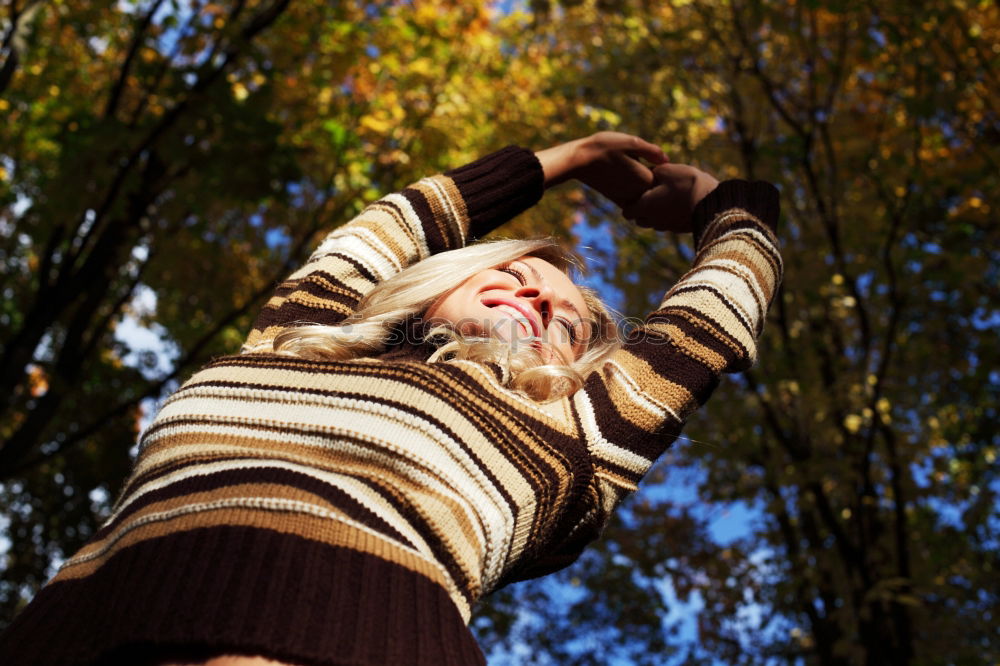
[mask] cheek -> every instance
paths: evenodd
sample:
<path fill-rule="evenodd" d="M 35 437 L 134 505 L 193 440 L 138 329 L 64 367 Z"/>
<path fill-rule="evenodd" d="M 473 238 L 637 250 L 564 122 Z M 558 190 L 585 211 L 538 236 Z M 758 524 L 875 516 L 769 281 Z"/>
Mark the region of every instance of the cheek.
<path fill-rule="evenodd" d="M 424 319 L 429 321 L 436 319 L 454 324 L 473 315 L 470 286 L 468 282 L 442 296 L 427 309 L 424 314 Z"/>

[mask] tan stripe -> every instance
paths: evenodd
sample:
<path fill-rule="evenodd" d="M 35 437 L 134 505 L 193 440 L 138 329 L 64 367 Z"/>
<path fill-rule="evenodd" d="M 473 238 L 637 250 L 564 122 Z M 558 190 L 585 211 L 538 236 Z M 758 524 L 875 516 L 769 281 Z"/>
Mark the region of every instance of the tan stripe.
<path fill-rule="evenodd" d="M 779 280 L 781 273 L 780 255 L 775 250 L 776 238 L 772 232 L 755 217 L 747 213 L 743 216 L 738 216 L 732 222 L 752 221 L 760 226 L 754 230 L 744 229 L 726 230 L 710 243 L 702 248 L 699 257 L 709 254 L 713 254 L 720 248 L 726 248 L 731 244 L 739 244 L 744 246 L 740 251 L 746 259 L 745 263 L 751 263 L 755 264 L 762 259 L 769 268 L 773 277 L 762 280 L 762 284 L 776 284 Z M 760 235 L 764 235 L 764 239 L 760 239 Z M 746 245 L 753 246 L 747 249 Z"/>
<path fill-rule="evenodd" d="M 720 373 L 725 369 L 727 361 L 724 357 L 685 333 L 683 329 L 673 324 L 654 324 L 647 327 L 661 331 L 670 337 L 671 343 L 688 356 L 701 362 L 716 373 Z"/>
<path fill-rule="evenodd" d="M 453 589 L 443 571 L 432 563 L 382 537 L 336 520 L 288 511 L 273 511 L 254 508 L 221 508 L 186 514 L 142 525 L 128 532 L 105 553 L 99 557 L 77 564 L 67 564 L 52 581 L 79 579 L 92 574 L 115 553 L 141 542 L 181 532 L 213 527 L 246 526 L 299 536 L 332 546 L 344 547 L 375 556 L 413 571 L 448 589 Z"/>
<path fill-rule="evenodd" d="M 565 398 L 545 403 L 539 403 L 502 386 L 497 380 L 490 369 L 475 361 L 452 361 L 450 365 L 456 365 L 465 369 L 481 389 L 482 393 L 492 399 L 483 402 L 498 402 L 513 406 L 515 410 L 543 422 L 548 426 L 568 437 L 576 438 L 579 434 L 572 413 L 569 400 Z"/>
<path fill-rule="evenodd" d="M 541 488 L 550 483 L 548 476 L 555 473 L 556 493 L 564 493 L 569 483 L 566 457 L 557 454 L 549 444 L 537 441 L 536 436 L 521 424 L 477 400 L 478 405 L 486 408 L 487 414 L 473 413 L 465 414 L 451 405 L 451 396 L 437 396 L 419 387 L 428 383 L 421 375 L 436 372 L 432 366 L 420 366 L 420 373 L 400 366 L 365 364 L 366 375 L 350 376 L 351 387 L 361 395 L 378 396 L 392 396 L 395 400 L 421 404 L 421 409 L 444 423 L 480 457 L 482 463 L 515 498 L 534 498 L 536 488 Z M 228 365 L 209 369 L 193 377 L 191 382 L 225 379 L 231 381 L 261 382 L 288 381 L 292 391 L 332 382 L 343 382 L 343 375 L 276 371 L 264 372 L 259 368 Z M 269 404 L 257 395 L 255 403 L 236 401 L 229 397 L 224 413 L 216 400 L 227 392 L 206 388 L 195 389 L 204 395 L 184 399 L 190 404 L 167 404 L 161 412 L 161 418 L 182 414 L 211 413 L 246 419 L 246 423 L 261 423 L 262 405 Z M 515 465 L 508 457 L 509 452 L 501 452 L 490 438 L 494 430 L 500 430 L 539 457 L 549 472 L 524 462 Z M 530 502 L 521 506 L 522 511 L 511 511 L 518 519 L 514 529 L 516 539 L 531 539 L 533 526 L 543 530 L 544 525 L 535 525 L 536 510 L 549 508 Z M 286 422 L 294 413 L 330 399 L 298 393 L 295 397 L 296 404 L 276 405 L 275 409 L 284 409 Z M 235 394 L 238 390 L 230 388 L 229 393 Z M 318 422 L 313 427 L 322 427 Z"/>
<path fill-rule="evenodd" d="M 433 185 L 422 181 L 413 186 L 425 196 L 433 213 L 433 220 L 441 235 L 449 245 L 449 248 L 460 247 L 467 235 L 470 222 L 466 204 L 453 180 L 445 176 L 436 176 L 426 180 L 433 180 Z M 452 245 L 454 239 L 458 239 L 459 246 Z"/>
<path fill-rule="evenodd" d="M 407 221 L 398 215 L 395 209 L 380 206 L 376 209 L 382 214 L 378 216 L 373 215 L 357 220 L 353 223 L 356 228 L 364 229 L 381 243 L 392 253 L 392 257 L 386 257 L 392 264 L 405 266 L 412 261 L 417 259 L 412 251 L 407 251 L 400 243 L 399 234 L 392 233 L 383 220 L 372 219 L 376 217 L 383 217 L 388 218 L 408 236 L 412 236 L 407 227 Z M 369 242 L 365 242 L 375 252 L 385 257 L 384 250 Z M 358 236 L 362 241 L 367 240 L 362 236 Z"/>
<path fill-rule="evenodd" d="M 371 290 L 375 283 L 364 276 L 355 265 L 339 254 L 326 254 L 312 260 L 296 273 L 294 279 L 290 278 L 279 286 L 276 298 L 282 298 L 282 291 L 287 290 L 284 296 L 301 289 L 302 282 L 312 281 L 328 290 L 343 294 L 351 298 L 358 299 Z M 363 267 L 369 263 L 366 257 L 354 257 Z"/>
<path fill-rule="evenodd" d="M 753 322 L 757 330 L 767 310 L 767 300 L 762 300 L 763 294 L 762 286 L 757 282 L 752 270 L 749 265 L 740 261 L 741 257 L 734 256 L 733 252 L 713 258 L 712 268 L 730 275 L 744 283 L 756 307 L 757 315 L 751 316 L 745 303 L 740 302 L 740 308 L 748 317 L 748 321 Z M 736 263 L 742 271 L 731 265 L 718 263 L 719 259 Z M 742 299 L 733 299 L 738 302 Z M 749 276 L 745 271 L 751 272 Z"/>
<path fill-rule="evenodd" d="M 420 411 L 432 415 L 455 433 L 459 441 L 464 441 L 470 449 L 479 454 L 491 473 L 514 484 L 509 489 L 515 496 L 533 490 L 517 479 L 525 472 L 496 450 L 495 442 L 490 441 L 484 433 L 494 429 L 507 431 L 514 440 L 530 442 L 536 439 L 535 434 L 482 401 L 477 401 L 477 407 L 487 407 L 485 416 L 461 412 L 450 400 L 429 392 L 418 384 L 420 375 L 437 374 L 440 370 L 424 365 L 416 376 L 413 370 L 391 365 L 360 365 L 364 374 L 351 374 L 349 378 L 351 391 L 363 396 L 391 396 L 394 400 L 420 405 Z M 189 384 L 205 381 L 226 381 L 240 383 L 262 383 L 273 384 L 295 393 L 294 400 L 301 405 L 323 404 L 324 397 L 302 394 L 302 389 L 324 389 L 344 386 L 344 373 L 312 373 L 299 371 L 300 365 L 292 369 L 263 369 L 251 366 L 227 365 L 205 369 L 192 377 Z M 552 454 L 550 447 L 533 447 L 546 465 L 556 468 L 566 467 L 565 459 Z M 258 399 L 257 404 L 247 403 L 246 415 L 258 417 L 253 421 L 265 423 L 260 417 L 268 412 L 260 408 L 268 402 Z M 511 397 L 506 393 L 497 391 L 494 386 L 484 385 L 488 392 L 499 400 Z M 197 409 L 184 408 L 185 413 L 199 413 Z M 553 426 L 560 425 L 547 417 Z M 200 413 L 214 413 L 201 409 Z"/>
<path fill-rule="evenodd" d="M 671 316 L 678 316 L 688 320 L 688 322 L 709 334 L 725 346 L 729 347 L 735 356 L 740 356 L 748 351 L 752 351 L 752 349 L 743 349 L 728 336 L 718 334 L 719 330 L 712 322 L 707 322 L 697 313 L 685 310 L 670 309 L 668 306 Z"/>
<path fill-rule="evenodd" d="M 366 479 L 371 483 L 381 486 L 387 477 L 387 471 L 391 471 L 394 485 L 385 488 L 408 503 L 418 502 L 429 507 L 424 513 L 437 516 L 452 515 L 455 524 L 449 527 L 448 533 L 462 532 L 469 543 L 478 546 L 484 536 L 477 534 L 466 511 L 467 505 L 455 500 L 424 482 L 410 478 L 414 472 L 434 478 L 442 488 L 449 488 L 448 479 L 442 479 L 435 468 L 425 465 L 426 461 L 399 457 L 392 451 L 359 441 L 351 445 L 365 449 L 363 454 L 326 448 L 295 446 L 267 440 L 257 440 L 263 443 L 258 455 L 254 456 L 254 451 L 229 446 L 230 454 L 247 455 L 266 460 L 278 459 L 297 463 L 319 470 L 328 470 L 339 475 Z M 206 447 L 203 464 L 219 458 L 221 452 L 207 448 L 209 440 L 214 439 L 224 442 L 232 442 L 233 438 L 205 432 L 194 432 L 182 437 L 167 435 L 173 445 L 181 440 Z M 157 467 L 157 459 L 168 463 L 171 453 L 170 446 L 150 445 L 144 452 L 138 466 L 143 474 Z M 179 468 L 194 462 L 189 455 L 182 455 Z M 407 488 L 405 496 L 395 492 L 396 487 Z M 301 456 L 291 454 L 296 449 L 306 454 Z M 483 532 L 490 533 L 489 526 L 483 525 Z M 200 448 L 188 446 L 184 449 Z M 386 505 L 393 513 L 397 512 Z"/>
<path fill-rule="evenodd" d="M 719 340 L 732 347 L 736 355 L 752 354 L 755 348 L 755 338 L 744 322 L 739 319 L 715 293 L 704 288 L 693 292 L 687 292 L 670 296 L 663 309 L 673 314 L 674 308 L 686 307 L 712 318 L 717 324 L 707 322 L 701 317 L 689 311 L 681 311 L 689 320 L 715 335 Z M 725 337 L 717 334 L 717 328 L 723 331 L 743 345 L 743 349 Z"/>
<path fill-rule="evenodd" d="M 615 356 L 614 360 L 632 381 L 632 386 L 628 387 L 627 380 L 616 371 L 611 376 L 613 380 L 606 380 L 608 393 L 617 411 L 628 421 L 638 427 L 651 432 L 662 425 L 664 415 L 659 412 L 651 412 L 636 400 L 636 393 L 640 392 L 646 396 L 655 396 L 655 402 L 666 406 L 682 419 L 694 402 L 694 398 L 688 389 L 682 385 L 669 380 L 657 373 L 646 360 L 626 351 Z"/>
<path fill-rule="evenodd" d="M 668 296 L 668 302 L 672 303 L 676 300 L 689 299 L 686 303 L 691 303 L 691 299 L 710 299 L 714 305 L 713 311 L 721 312 L 725 309 L 724 315 L 734 319 L 742 329 L 754 329 L 758 317 L 749 312 L 747 297 L 752 298 L 755 304 L 757 299 L 745 293 L 734 293 L 728 281 L 724 281 L 720 273 L 725 276 L 733 275 L 732 271 L 718 264 L 718 258 L 713 256 L 710 260 L 689 272 L 684 281 L 673 288 Z M 741 287 L 741 291 L 753 292 L 744 276 L 738 276 L 737 281 Z M 733 314 L 734 309 L 739 316 Z"/>
<path fill-rule="evenodd" d="M 343 278 L 347 277 L 344 270 L 331 271 L 328 266 L 319 267 L 324 273 L 314 272 L 304 280 L 300 281 L 296 291 L 302 291 L 302 283 L 310 283 L 322 287 L 324 291 L 341 295 L 356 300 L 372 287 L 372 283 L 362 278 L 354 281 L 363 283 L 363 288 L 351 288 Z M 356 269 L 338 257 L 334 257 L 337 263 L 349 268 L 351 274 L 359 276 Z M 327 278 L 324 274 L 333 272 L 342 282 L 336 283 Z M 321 263 L 333 263 L 325 261 Z"/>
<path fill-rule="evenodd" d="M 753 270 L 758 282 L 763 290 L 768 303 L 772 300 L 781 276 L 782 268 L 780 262 L 780 257 L 774 255 L 756 234 L 742 234 L 748 243 L 752 245 L 754 251 L 746 251 L 744 263 Z"/>
<path fill-rule="evenodd" d="M 754 235 L 746 233 L 725 236 L 714 244 L 709 261 L 713 262 L 718 259 L 726 259 L 746 267 L 752 274 L 769 302 L 777 281 L 778 269 L 762 251 L 760 243 Z M 759 258 L 764 258 L 767 270 L 763 270 L 759 263 Z"/>
<path fill-rule="evenodd" d="M 177 494 L 146 505 L 131 514 L 116 528 L 115 532 L 126 529 L 131 525 L 149 515 L 190 506 L 204 505 L 217 500 L 240 498 L 279 498 L 298 501 L 314 505 L 350 521 L 350 516 L 339 507 L 331 504 L 319 495 L 289 485 L 270 483 L 236 483 L 199 492 Z M 83 557 L 90 553 L 99 551 L 115 536 L 113 532 L 99 541 L 88 544 L 77 553 L 73 557 Z"/>
<path fill-rule="evenodd" d="M 378 487 L 384 485 L 389 471 L 396 486 L 405 483 L 414 492 L 404 497 L 407 501 L 417 499 L 420 491 L 427 493 L 433 503 L 448 505 L 461 524 L 461 530 L 470 542 L 479 542 L 483 537 L 476 536 L 461 503 L 456 502 L 424 483 L 407 479 L 401 465 L 436 479 L 444 488 L 449 486 L 437 476 L 435 470 L 422 466 L 421 461 L 401 459 L 394 463 L 392 452 L 359 442 L 351 445 L 366 448 L 368 457 L 361 457 L 356 453 L 243 437 L 246 442 L 257 441 L 263 445 L 254 449 L 224 445 L 233 441 L 231 436 L 196 431 L 182 435 L 168 435 L 165 442 L 149 446 L 138 461 L 137 474 L 130 482 L 132 497 L 142 496 L 143 475 L 158 471 L 173 471 L 194 464 L 204 465 L 233 455 L 267 461 L 284 461 L 306 466 L 317 471 L 334 473 L 342 478 L 330 484 L 354 496 L 361 494 L 363 499 L 358 500 L 411 540 L 422 543 L 423 539 L 395 505 L 389 502 L 380 494 L 366 487 L 360 478 Z M 209 442 L 214 439 L 224 444 L 212 448 Z M 386 457 L 384 464 L 371 464 L 380 457 Z M 392 495 L 402 498 L 400 494 L 393 491 Z M 490 528 L 484 525 L 483 530 L 488 533 Z"/>
<path fill-rule="evenodd" d="M 634 481 L 630 480 L 603 467 L 597 466 L 594 473 L 596 477 L 614 486 L 627 492 L 633 492 L 637 490 L 638 486 Z"/>
<path fill-rule="evenodd" d="M 413 225 L 420 226 L 421 220 L 413 209 L 409 200 L 400 192 L 391 194 L 371 204 L 367 210 L 368 215 L 360 220 L 366 223 L 366 228 L 380 240 L 391 237 L 396 245 L 406 240 L 414 250 L 418 248 L 420 244 Z M 402 257 L 414 255 L 413 250 L 400 251 L 397 256 Z M 370 222 L 375 222 L 376 226 L 371 226 Z M 375 219 L 381 215 L 383 220 Z M 396 229 L 400 233 L 393 233 Z"/>
<path fill-rule="evenodd" d="M 342 239 L 348 247 L 344 249 L 333 249 L 313 257 L 304 268 L 311 271 L 316 262 L 320 262 L 334 257 L 331 252 L 340 252 L 354 258 L 374 272 L 376 279 L 385 279 L 398 272 L 406 264 L 403 260 L 407 253 L 397 253 L 399 239 L 394 237 L 387 243 L 392 227 L 400 227 L 405 224 L 395 212 L 386 207 L 373 204 L 367 208 L 356 218 L 349 223 L 335 230 L 321 243 L 320 247 Z M 381 264 L 384 268 L 389 267 L 389 274 L 381 275 L 378 266 Z M 351 271 L 356 270 L 351 265 Z M 362 246 L 363 250 L 355 246 Z"/>
<path fill-rule="evenodd" d="M 482 561 L 487 545 L 484 540 L 490 533 L 477 536 L 462 503 L 410 480 L 401 478 L 387 479 L 385 475 L 373 474 L 371 469 L 359 469 L 356 474 L 369 474 L 367 479 L 370 483 L 379 485 L 384 491 L 396 497 L 400 506 L 409 506 L 420 516 L 424 525 L 429 526 L 451 556 L 468 582 L 467 590 L 473 599 L 478 598 L 482 592 L 481 586 Z"/>
<path fill-rule="evenodd" d="M 348 315 L 353 312 L 353 308 L 345 304 L 303 291 L 296 291 L 289 295 L 286 301 L 308 306 L 317 309 L 330 310 L 344 315 Z"/>

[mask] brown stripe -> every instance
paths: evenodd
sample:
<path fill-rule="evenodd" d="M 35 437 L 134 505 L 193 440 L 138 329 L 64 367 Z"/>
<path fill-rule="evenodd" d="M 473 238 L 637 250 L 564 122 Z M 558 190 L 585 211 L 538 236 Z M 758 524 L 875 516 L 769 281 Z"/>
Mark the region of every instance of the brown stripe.
<path fill-rule="evenodd" d="M 143 493 L 129 504 L 125 510 L 118 514 L 113 522 L 105 525 L 95 534 L 95 539 L 103 539 L 119 527 L 151 512 L 172 509 L 182 505 L 209 501 L 213 496 L 228 497 L 240 496 L 280 497 L 302 501 L 328 509 L 366 526 L 406 546 L 416 549 L 415 545 L 381 517 L 339 488 L 314 477 L 293 470 L 271 467 L 256 467 L 221 470 L 179 480 L 165 487 Z M 235 458 L 217 458 L 211 462 L 233 462 Z M 256 496 L 251 492 L 254 488 L 258 489 Z M 231 492 L 228 487 L 240 489 Z"/>

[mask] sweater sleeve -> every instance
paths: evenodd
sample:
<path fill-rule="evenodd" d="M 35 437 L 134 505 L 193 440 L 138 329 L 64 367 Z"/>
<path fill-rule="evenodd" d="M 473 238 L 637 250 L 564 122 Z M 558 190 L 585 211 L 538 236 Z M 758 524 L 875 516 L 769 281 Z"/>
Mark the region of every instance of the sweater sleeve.
<path fill-rule="evenodd" d="M 778 192 L 771 184 L 760 182 L 726 181 L 699 203 L 694 212 L 696 255 L 692 268 L 666 294 L 659 308 L 647 317 L 643 326 L 631 333 L 623 346 L 598 370 L 587 376 L 584 387 L 570 398 L 586 440 L 593 469 L 587 502 L 566 514 L 555 542 L 549 545 L 544 555 L 516 573 L 513 580 L 539 576 L 563 568 L 576 559 L 587 543 L 597 538 L 616 506 L 631 492 L 659 456 L 674 442 L 687 418 L 710 398 L 722 373 L 744 371 L 756 361 L 758 338 L 781 279 L 782 265 L 774 232 L 779 214 Z"/>
<path fill-rule="evenodd" d="M 270 341 L 284 328 L 307 323 L 334 325 L 350 315 L 364 296 L 376 285 L 431 254 L 462 247 L 471 239 L 485 234 L 537 203 L 543 192 L 543 171 L 532 151 L 514 146 L 509 146 L 462 167 L 424 179 L 365 207 L 353 220 L 329 232 L 303 266 L 281 283 L 260 313 L 244 346 L 244 351 L 269 347 Z"/>
<path fill-rule="evenodd" d="M 747 370 L 757 358 L 757 341 L 782 276 L 782 265 L 775 233 L 780 208 L 777 189 L 765 182 L 725 181 L 699 203 L 694 212 L 696 255 L 693 266 L 666 294 L 659 308 L 646 318 L 644 326 L 632 332 L 625 344 L 599 371 L 589 375 L 583 389 L 573 396 L 598 474 L 622 490 L 632 490 L 655 461 L 673 442 L 687 418 L 709 399 L 723 373 Z"/>

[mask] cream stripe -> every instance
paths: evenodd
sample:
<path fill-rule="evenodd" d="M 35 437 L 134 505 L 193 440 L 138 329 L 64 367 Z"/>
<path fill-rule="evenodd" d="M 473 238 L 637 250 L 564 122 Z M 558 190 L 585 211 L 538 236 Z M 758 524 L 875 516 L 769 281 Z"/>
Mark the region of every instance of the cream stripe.
<path fill-rule="evenodd" d="M 678 413 L 667 404 L 658 400 L 651 394 L 642 390 L 633 377 L 612 358 L 606 364 L 606 368 L 610 367 L 614 370 L 613 381 L 629 394 L 636 406 L 645 409 L 650 416 L 657 420 L 657 424 L 651 428 L 646 424 L 641 424 L 648 430 L 652 430 L 665 420 L 665 415 L 668 414 L 678 421 L 682 420 Z"/>
<path fill-rule="evenodd" d="M 457 232 L 460 239 L 460 243 L 464 246 L 466 242 L 465 221 L 458 208 L 449 195 L 449 188 L 458 189 L 449 178 L 447 183 L 443 182 L 447 177 L 440 176 L 421 179 L 420 184 L 426 185 L 436 193 L 438 202 L 448 211 L 448 222 L 450 222 L 452 229 Z"/>
<path fill-rule="evenodd" d="M 366 270 L 375 276 L 376 280 L 384 280 L 398 272 L 398 267 L 389 262 L 386 257 L 380 254 L 370 247 L 367 239 L 363 238 L 359 228 L 352 227 L 349 232 L 339 233 L 335 232 L 322 243 L 316 253 L 304 267 L 290 277 L 294 279 L 305 277 L 316 268 L 316 263 L 325 260 L 325 255 L 335 252 L 349 256 L 364 266 Z"/>
<path fill-rule="evenodd" d="M 738 314 L 739 318 L 751 331 L 756 329 L 754 325 L 758 318 L 752 315 L 744 305 L 755 301 L 742 280 L 728 272 L 714 269 L 711 264 L 706 264 L 683 283 L 684 292 L 668 298 L 667 305 L 674 298 L 683 298 L 692 296 L 691 289 L 714 288 L 718 293 L 705 291 L 706 297 L 729 304 Z M 736 298 L 732 297 L 734 291 L 741 292 Z"/>
<path fill-rule="evenodd" d="M 652 462 L 646 458 L 619 446 L 605 438 L 598 425 L 595 411 L 589 397 L 585 391 L 579 391 L 573 396 L 592 454 L 633 472 L 638 475 L 643 474 L 651 466 Z"/>
<path fill-rule="evenodd" d="M 242 460 L 238 461 L 220 461 L 200 464 L 196 466 L 186 467 L 148 482 L 134 489 L 126 502 L 116 508 L 110 517 L 105 521 L 105 525 L 114 522 L 124 510 L 149 493 L 165 488 L 185 480 L 227 471 L 255 469 L 281 469 L 298 472 L 343 491 L 363 504 L 362 496 L 357 495 L 359 482 L 346 475 L 319 470 L 314 467 L 276 460 L 265 460 L 255 461 Z M 400 531 L 407 537 L 413 537 L 414 543 L 418 544 L 418 551 L 430 556 L 431 550 L 424 542 L 422 537 L 408 526 L 408 522 L 397 516 L 407 528 Z M 392 509 L 394 514 L 398 510 Z"/>
<path fill-rule="evenodd" d="M 766 304 L 768 300 L 763 285 L 759 283 L 754 273 L 748 264 L 732 259 L 719 258 L 711 262 L 713 266 L 723 266 L 727 267 L 734 273 L 741 277 L 744 282 L 743 288 L 747 295 L 752 301 L 756 314 L 754 318 L 758 319 L 764 315 L 759 304 Z"/>
<path fill-rule="evenodd" d="M 539 403 L 516 391 L 500 384 L 493 372 L 481 363 L 467 360 L 453 360 L 448 363 L 462 368 L 475 379 L 485 388 L 490 387 L 492 394 L 499 397 L 508 404 L 513 403 L 523 412 L 528 413 L 558 430 L 572 436 L 576 436 L 575 427 L 568 405 L 568 397 L 546 403 Z"/>
<path fill-rule="evenodd" d="M 337 451 L 352 460 L 374 465 L 370 472 L 375 475 L 379 469 L 390 469 L 400 477 L 410 480 L 418 487 L 425 487 L 432 493 L 452 497 L 476 531 L 475 537 L 482 543 L 497 536 L 493 531 L 497 528 L 506 531 L 513 519 L 509 512 L 503 512 L 508 507 L 493 487 L 477 488 L 463 478 L 448 479 L 442 469 L 431 469 L 432 474 L 424 471 L 419 463 L 415 465 L 398 458 L 387 459 L 382 453 L 400 449 L 382 441 L 381 450 L 374 450 L 348 442 L 338 442 Z M 243 460 L 203 463 L 195 467 L 181 469 L 153 480 L 133 490 L 127 502 L 118 508 L 108 521 L 113 521 L 136 500 L 152 492 L 186 479 L 218 472 L 242 469 L 284 469 L 298 472 L 339 488 L 358 499 L 348 488 L 356 488 L 359 482 L 349 476 L 321 470 L 313 466 L 296 464 L 280 460 Z M 439 503 L 436 498 L 429 499 L 414 493 L 407 493 L 408 500 L 414 504 Z M 429 439 L 417 443 L 419 448 L 430 450 L 434 448 L 434 442 Z M 406 520 L 399 513 L 398 520 Z"/>
<path fill-rule="evenodd" d="M 421 386 L 414 386 L 412 375 L 401 379 L 386 369 L 385 374 L 368 374 L 351 376 L 350 390 L 360 395 L 390 397 L 400 402 L 419 397 L 420 412 L 431 415 L 449 428 L 477 454 L 493 475 L 504 480 L 504 485 L 516 496 L 533 492 L 521 469 L 506 457 L 500 454 L 476 424 L 472 423 L 447 400 Z M 343 387 L 344 376 L 304 372 L 290 368 L 270 368 L 264 373 L 260 367 L 229 365 L 208 368 L 195 375 L 181 392 L 168 401 L 185 400 L 191 394 L 233 399 L 237 395 L 250 397 L 250 389 L 233 389 L 227 395 L 224 388 L 192 386 L 202 381 L 222 381 L 251 384 L 265 382 L 289 387 L 258 394 L 263 399 L 277 398 L 279 402 L 287 401 L 289 391 L 295 391 L 295 400 L 304 405 L 340 406 L 380 414 L 372 398 L 359 399 L 307 394 L 301 390 L 311 388 L 325 390 L 333 386 Z M 480 383 L 491 382 L 492 373 L 480 364 L 462 361 L 461 366 Z M 181 404 L 168 411 L 166 404 L 158 420 L 169 418 L 172 413 L 193 414 L 216 414 L 207 406 L 199 410 Z M 498 387 L 494 395 L 505 401 L 513 400 L 527 408 L 529 399 L 516 396 L 509 390 Z M 299 423 L 311 423 L 324 428 L 334 421 L 324 412 L 311 419 L 299 419 Z M 420 418 L 387 406 L 388 414 L 396 414 L 400 419 L 415 420 Z M 263 423 L 261 406 L 257 404 L 249 415 L 253 421 Z M 269 411 L 286 416 L 284 403 L 265 408 Z M 426 431 L 434 437 L 441 431 L 427 423 Z M 467 459 L 464 449 L 460 455 L 473 469 L 479 465 Z M 537 414 L 549 418 L 534 405 Z M 449 444 L 461 450 L 451 439 Z"/>
<path fill-rule="evenodd" d="M 683 306 L 690 307 L 705 316 L 713 318 L 718 324 L 719 328 L 733 337 L 745 348 L 750 357 L 754 358 L 756 354 L 755 339 L 752 332 L 755 328 L 744 321 L 723 304 L 727 300 L 718 298 L 716 293 L 701 289 L 697 291 L 671 295 L 662 307 L 666 308 Z"/>
<path fill-rule="evenodd" d="M 430 252 L 422 222 L 419 216 L 412 206 L 410 200 L 401 194 L 397 193 L 386 196 L 383 200 L 395 205 L 402 211 L 403 221 L 408 232 L 408 238 L 416 250 L 415 254 L 419 260 L 429 256 Z"/>
<path fill-rule="evenodd" d="M 184 391 L 188 394 L 195 392 L 231 399 L 192 398 L 169 406 L 176 412 L 213 414 L 213 418 L 236 418 L 242 421 L 241 425 L 300 424 L 312 422 L 311 426 L 331 433 L 325 444 L 338 451 L 353 450 L 360 459 L 370 460 L 376 467 L 401 472 L 426 484 L 444 495 L 453 487 L 466 509 L 470 523 L 478 526 L 479 538 L 489 545 L 484 559 L 491 575 L 502 567 L 506 554 L 496 545 L 505 542 L 503 535 L 509 533 L 519 534 L 529 530 L 534 518 L 534 503 L 519 506 L 516 515 L 498 489 L 458 443 L 434 426 L 408 413 L 386 406 L 360 400 L 308 395 L 328 408 L 320 415 L 306 403 L 297 405 L 278 404 L 274 411 L 281 411 L 283 417 L 279 422 L 255 418 L 261 411 L 260 399 L 265 396 L 280 400 L 283 392 L 275 391 L 198 387 Z M 399 459 L 389 459 L 365 448 L 334 441 L 338 435 L 360 439 Z M 531 488 L 518 469 L 502 456 L 497 455 L 511 470 L 511 475 L 502 478 L 507 489 L 516 478 L 524 488 Z M 405 465 L 404 460 L 433 471 L 437 479 L 418 473 L 416 467 Z M 237 397 L 250 393 L 259 404 L 243 404 Z M 357 429 L 330 427 L 326 423 L 352 423 Z M 171 415 L 166 406 L 160 413 L 160 422 L 169 422 Z M 371 428 L 356 417 L 370 416 Z M 493 451 L 484 440 L 481 451 Z M 514 497 L 534 497 L 530 491 Z M 379 437 L 367 436 L 366 431 L 379 433 Z M 475 429 L 478 438 L 482 440 L 482 433 Z M 405 441 L 405 447 L 392 443 Z"/>
<path fill-rule="evenodd" d="M 336 484 L 325 478 L 318 479 L 343 491 L 367 509 L 373 512 L 415 544 L 423 544 L 423 538 L 405 517 L 400 514 L 397 507 L 389 502 L 380 494 L 373 491 L 364 483 L 350 476 L 337 476 Z M 249 451 L 247 446 L 228 446 L 213 444 L 209 446 L 201 445 L 178 445 L 142 459 L 142 469 L 137 468 L 136 473 L 144 473 L 166 463 L 186 457 L 193 457 L 236 455 L 246 455 Z M 200 425 L 196 426 L 171 426 L 157 433 L 157 441 L 161 436 L 170 437 L 190 434 L 209 433 L 241 437 L 266 439 L 275 435 L 274 431 L 261 431 L 250 428 Z M 264 455 L 281 453 L 283 459 L 293 464 L 301 464 L 304 470 L 315 470 L 336 474 L 328 468 L 324 469 L 324 461 L 314 458 L 306 458 L 278 452 L 267 451 Z M 332 444 L 330 440 L 317 437 L 298 436 L 282 433 L 282 442 L 274 442 L 278 445 L 285 442 L 326 448 Z M 274 459 L 261 457 L 261 468 L 280 466 L 267 461 Z M 232 461 L 235 468 L 248 468 L 247 461 Z M 141 486 L 134 491 L 141 494 L 147 491 Z M 320 478 L 306 471 L 312 478 Z M 332 462 L 325 460 L 327 466 Z"/>

